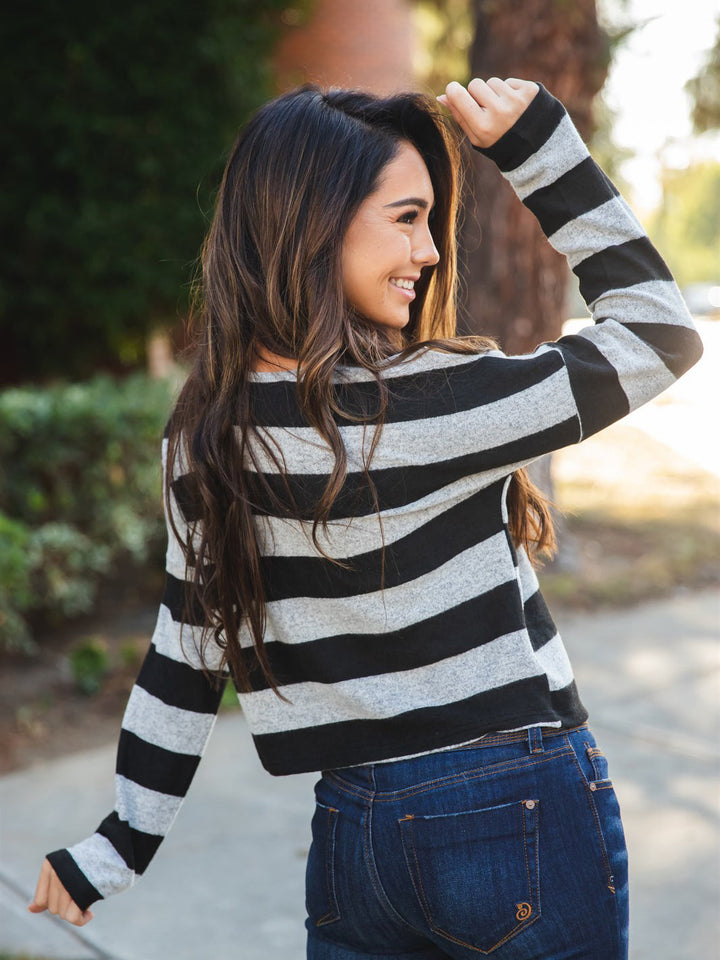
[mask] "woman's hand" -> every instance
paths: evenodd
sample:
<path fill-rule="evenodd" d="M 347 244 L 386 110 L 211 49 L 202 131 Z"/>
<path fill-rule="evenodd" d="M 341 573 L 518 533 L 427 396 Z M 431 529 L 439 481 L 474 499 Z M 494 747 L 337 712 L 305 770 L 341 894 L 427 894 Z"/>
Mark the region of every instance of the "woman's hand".
<path fill-rule="evenodd" d="M 83 926 L 91 920 L 94 915 L 90 910 L 82 911 L 71 898 L 49 862 L 46 858 L 42 866 L 33 901 L 28 908 L 32 913 L 40 913 L 47 910 L 74 925 Z"/>
<path fill-rule="evenodd" d="M 478 78 L 472 79 L 466 88 L 454 80 L 447 85 L 445 94 L 436 98 L 445 105 L 462 128 L 473 145 L 484 148 L 490 147 L 512 127 L 539 91 L 538 83 L 514 78 L 503 81 L 495 76 L 486 82 Z"/>

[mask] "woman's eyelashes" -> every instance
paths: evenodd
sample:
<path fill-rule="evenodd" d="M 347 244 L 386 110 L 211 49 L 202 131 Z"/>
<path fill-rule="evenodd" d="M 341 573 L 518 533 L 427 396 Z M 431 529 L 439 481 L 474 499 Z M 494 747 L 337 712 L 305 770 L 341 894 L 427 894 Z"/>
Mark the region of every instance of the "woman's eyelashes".
<path fill-rule="evenodd" d="M 418 210 L 413 210 L 407 212 L 403 214 L 398 218 L 398 222 L 410 224 L 414 223 L 417 218 L 418 214 Z"/>

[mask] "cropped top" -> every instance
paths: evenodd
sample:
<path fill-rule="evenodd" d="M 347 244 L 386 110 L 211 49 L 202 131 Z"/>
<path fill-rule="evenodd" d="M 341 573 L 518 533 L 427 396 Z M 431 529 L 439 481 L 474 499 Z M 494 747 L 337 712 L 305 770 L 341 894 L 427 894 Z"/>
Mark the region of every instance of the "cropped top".
<path fill-rule="evenodd" d="M 295 396 L 296 371 L 254 373 L 250 384 L 253 421 L 281 449 L 292 489 L 303 516 L 292 521 L 258 505 L 256 516 L 267 602 L 266 652 L 284 700 L 254 670 L 252 691 L 238 695 L 261 761 L 271 774 L 281 775 L 402 758 L 469 742 L 487 732 L 536 726 L 573 727 L 586 719 L 563 643 L 544 602 L 525 550 L 516 548 L 509 533 L 506 495 L 512 471 L 551 451 L 582 441 L 664 390 L 698 359 L 703 348 L 669 269 L 624 200 L 589 153 L 562 105 L 543 86 L 511 130 L 483 153 L 493 160 L 575 273 L 595 324 L 519 357 L 496 351 L 467 355 L 426 348 L 383 374 L 390 391 L 385 426 L 369 467 L 378 497 L 379 515 L 361 466 L 375 429 L 335 415 L 348 458 L 348 474 L 320 540 L 327 553 L 348 563 L 347 569 L 330 563 L 315 549 L 310 536 L 314 508 L 334 465 L 332 451 L 305 418 Z M 184 554 L 170 532 L 167 555 L 167 584 L 150 647 L 127 704 L 118 747 L 115 808 L 88 839 L 48 856 L 61 880 L 80 908 L 130 886 L 143 873 L 177 815 L 211 733 L 222 693 L 204 677 L 196 650 L 201 623 L 186 622 L 180 638 L 186 571 Z M 335 372 L 339 406 L 345 411 L 374 409 L 378 386 L 366 369 L 340 366 Z M 164 465 L 173 471 L 172 494 L 166 508 L 180 529 L 196 520 L 191 477 L 177 465 Z M 257 462 L 270 480 L 278 468 L 258 445 Z M 250 632 L 240 632 L 240 645 L 252 656 Z M 382 539 L 385 543 L 384 583 L 380 583 Z"/>

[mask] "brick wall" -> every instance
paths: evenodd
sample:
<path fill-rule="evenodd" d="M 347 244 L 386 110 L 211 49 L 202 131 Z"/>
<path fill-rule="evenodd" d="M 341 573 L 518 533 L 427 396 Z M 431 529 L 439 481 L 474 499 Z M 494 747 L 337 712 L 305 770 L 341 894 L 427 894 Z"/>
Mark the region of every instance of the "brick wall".
<path fill-rule="evenodd" d="M 361 87 L 383 95 L 414 87 L 412 64 L 414 36 L 410 0 L 317 0 L 311 20 L 306 24 L 291 28 L 278 46 L 274 63 L 279 93 L 309 80 L 330 86 Z"/>

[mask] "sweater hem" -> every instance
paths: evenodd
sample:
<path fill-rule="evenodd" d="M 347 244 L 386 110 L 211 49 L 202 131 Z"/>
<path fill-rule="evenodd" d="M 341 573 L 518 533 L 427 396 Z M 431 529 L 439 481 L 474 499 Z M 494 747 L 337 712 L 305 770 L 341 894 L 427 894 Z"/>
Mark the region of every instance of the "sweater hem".
<path fill-rule="evenodd" d="M 47 854 L 47 858 L 61 882 L 72 899 L 81 911 L 87 910 L 91 904 L 99 900 L 104 899 L 102 894 L 92 885 L 67 849 L 63 848 Z"/>
<path fill-rule="evenodd" d="M 562 714 L 555 710 L 521 716 L 509 714 L 490 723 L 477 723 L 455 728 L 435 744 L 431 745 L 414 742 L 409 738 L 401 742 L 397 740 L 362 757 L 348 757 L 330 766 L 319 763 L 315 757 L 292 756 L 293 764 L 274 763 L 260 753 L 260 758 L 264 768 L 273 776 L 283 776 L 306 773 L 321 773 L 325 770 L 354 767 L 370 763 L 392 762 L 451 749 L 464 745 L 486 734 L 522 730 L 537 726 L 551 726 L 560 730 L 575 728 L 588 720 L 589 714 L 583 705 L 577 700 L 571 711 Z"/>

